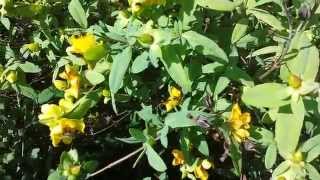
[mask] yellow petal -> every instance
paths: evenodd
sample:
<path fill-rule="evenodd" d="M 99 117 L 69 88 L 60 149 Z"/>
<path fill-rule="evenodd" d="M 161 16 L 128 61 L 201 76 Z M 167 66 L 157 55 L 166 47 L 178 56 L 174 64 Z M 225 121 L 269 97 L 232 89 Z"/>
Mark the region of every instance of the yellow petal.
<path fill-rule="evenodd" d="M 213 163 L 208 160 L 209 159 L 204 159 L 203 161 L 202 159 L 201 165 L 203 168 L 207 170 L 211 168 L 212 166 L 213 168 Z"/>
<path fill-rule="evenodd" d="M 54 80 L 53 83 L 55 87 L 59 90 L 64 91 L 68 86 L 66 81 L 60 80 Z"/>
<path fill-rule="evenodd" d="M 172 85 L 169 89 L 169 93 L 170 97 L 176 98 L 177 99 L 181 99 L 182 95 L 182 92 L 177 88 L 173 86 Z"/>
<path fill-rule="evenodd" d="M 41 106 L 41 111 L 43 113 L 39 115 L 39 119 L 41 123 L 42 120 L 57 119 L 63 116 L 64 112 L 62 108 L 57 105 L 53 104 L 45 104 Z"/>
<path fill-rule="evenodd" d="M 251 122 L 251 117 L 250 113 L 246 113 L 248 112 L 241 114 L 240 119 L 244 124 L 247 124 Z"/>
<path fill-rule="evenodd" d="M 175 149 L 173 151 L 172 149 L 172 154 L 174 157 L 173 162 L 172 160 L 172 165 L 175 166 L 181 165 L 184 164 L 184 156 L 182 151 Z"/>
<path fill-rule="evenodd" d="M 195 177 L 200 178 L 202 180 L 207 180 L 209 176 L 207 171 L 203 168 L 202 168 L 201 164 L 197 166 L 194 171 Z"/>
<path fill-rule="evenodd" d="M 233 105 L 231 113 L 230 120 L 239 120 L 241 115 L 241 110 L 238 104 L 239 103 L 237 103 Z"/>
<path fill-rule="evenodd" d="M 179 105 L 179 101 L 171 99 L 170 97 L 164 104 L 165 104 L 166 110 L 168 112 L 169 112 L 173 109 Z"/>
<path fill-rule="evenodd" d="M 72 109 L 74 104 L 73 103 L 71 99 L 60 99 L 59 102 L 59 106 L 64 109 L 65 112 L 70 112 Z"/>
<path fill-rule="evenodd" d="M 18 78 L 17 71 L 9 71 L 10 72 L 6 75 L 6 79 L 10 84 L 11 82 L 11 84 L 16 82 Z"/>
<path fill-rule="evenodd" d="M 94 35 L 89 33 L 85 33 L 87 34 L 76 36 L 72 36 L 69 40 L 70 45 L 71 43 L 71 51 L 74 53 L 80 54 L 82 55 L 90 49 L 91 47 L 96 46 L 97 42 L 96 43 L 96 39 Z"/>
<path fill-rule="evenodd" d="M 61 121 L 61 127 L 62 125 L 63 129 L 66 129 L 70 130 L 70 129 L 74 131 L 78 131 L 82 133 L 83 133 L 85 128 L 85 124 L 84 124 L 83 120 L 72 119 L 62 118 Z"/>

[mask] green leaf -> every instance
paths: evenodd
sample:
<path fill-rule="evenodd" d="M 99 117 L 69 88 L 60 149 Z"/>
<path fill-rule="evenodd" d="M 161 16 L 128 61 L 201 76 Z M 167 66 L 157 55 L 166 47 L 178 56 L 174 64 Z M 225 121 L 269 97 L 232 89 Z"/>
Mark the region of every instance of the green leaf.
<path fill-rule="evenodd" d="M 218 96 L 221 92 L 223 92 L 224 89 L 226 89 L 230 82 L 231 81 L 227 78 L 223 76 L 221 76 L 218 80 L 214 90 L 214 94 L 217 98 Z"/>
<path fill-rule="evenodd" d="M 131 47 L 128 47 L 125 49 L 120 53 L 114 56 L 113 57 L 113 63 L 111 67 L 111 70 L 109 78 L 109 86 L 112 93 L 113 94 L 117 93 L 120 88 L 121 88 L 124 77 L 130 63 L 132 55 L 132 51 Z"/>
<path fill-rule="evenodd" d="M 275 144 L 270 144 L 267 149 L 265 156 L 265 165 L 267 169 L 271 169 L 274 164 L 275 164 L 277 156 L 277 148 Z"/>
<path fill-rule="evenodd" d="M 286 81 L 291 73 L 301 78 L 305 81 L 309 80 L 314 81 L 317 75 L 319 68 L 320 61 L 319 58 L 319 52 L 318 50 L 311 42 L 308 35 L 309 32 L 303 32 L 300 36 L 296 36 L 297 40 L 293 42 L 293 46 L 296 46 L 298 49 L 298 55 L 293 57 L 293 58 L 286 61 L 286 66 L 283 66 L 281 70 L 282 70 L 282 77 Z"/>
<path fill-rule="evenodd" d="M 100 73 L 93 70 L 88 70 L 85 72 L 85 76 L 88 81 L 93 85 L 97 85 L 105 81 L 105 79 L 104 75 Z"/>
<path fill-rule="evenodd" d="M 318 180 L 320 179 L 320 175 L 318 171 L 315 167 L 308 163 L 307 163 L 305 167 L 308 173 L 308 175 L 310 179 L 311 180 Z"/>
<path fill-rule="evenodd" d="M 38 95 L 36 91 L 29 85 L 25 84 L 17 84 L 17 87 L 20 93 L 26 97 L 31 98 L 29 99 L 37 100 Z"/>
<path fill-rule="evenodd" d="M 166 148 L 167 148 L 168 144 L 168 138 L 167 136 L 169 132 L 169 128 L 168 126 L 164 126 L 160 131 L 160 141 L 162 145 Z"/>
<path fill-rule="evenodd" d="M 234 29 L 232 33 L 231 42 L 233 44 L 237 42 L 239 40 L 246 34 L 249 22 L 248 18 L 246 17 L 241 19 L 236 23 L 236 24 Z"/>
<path fill-rule="evenodd" d="M 280 165 L 276 167 L 272 174 L 272 179 L 273 179 L 279 175 L 284 173 L 285 172 L 290 168 L 291 162 L 288 160 L 284 161 L 280 164 Z"/>
<path fill-rule="evenodd" d="M 198 111 L 178 111 L 180 112 L 176 112 L 168 114 L 166 118 L 165 119 L 165 123 L 166 125 L 171 127 L 172 128 L 188 127 L 192 126 L 196 126 L 197 124 L 194 120 L 190 118 L 190 114 L 192 117 L 196 117 L 200 115 L 202 113 Z"/>
<path fill-rule="evenodd" d="M 227 64 L 229 61 L 227 56 L 225 52 L 212 40 L 203 35 L 200 34 L 194 31 L 188 31 L 182 34 L 182 35 L 188 42 L 197 52 L 202 54 L 215 61 L 218 61 L 224 64 Z"/>
<path fill-rule="evenodd" d="M 11 24 L 9 18 L 8 18 L 1 16 L 0 19 L 0 21 L 7 30 L 10 30 L 10 26 Z"/>
<path fill-rule="evenodd" d="M 72 119 L 80 119 L 87 114 L 88 111 L 99 102 L 100 98 L 99 93 L 101 90 L 98 89 L 97 91 L 91 92 L 87 94 L 77 101 L 74 105 L 71 111 L 64 116 L 64 117 Z"/>
<path fill-rule="evenodd" d="M 59 171 L 54 171 L 52 172 L 51 172 L 47 179 L 48 180 L 66 180 L 66 177 L 61 175 L 60 175 Z"/>
<path fill-rule="evenodd" d="M 255 9 L 251 9 L 247 10 L 248 15 L 249 14 L 252 14 L 258 19 L 262 21 L 276 29 L 280 31 L 284 30 L 285 29 L 282 24 L 276 17 L 272 15 L 267 11 L 259 9 L 253 8 Z"/>
<path fill-rule="evenodd" d="M 38 103 L 41 104 L 48 102 L 50 100 L 52 99 L 50 98 L 53 98 L 57 92 L 52 86 L 50 87 L 45 89 L 38 94 Z"/>
<path fill-rule="evenodd" d="M 181 57 L 177 51 L 174 46 L 164 46 L 162 49 L 162 54 L 163 58 L 161 59 L 168 72 L 173 80 L 181 87 L 184 92 L 188 92 L 191 91 L 191 84 L 192 84 L 186 70 L 184 68 L 182 64 L 182 62 L 183 62 Z"/>
<path fill-rule="evenodd" d="M 206 156 L 209 156 L 209 149 L 208 144 L 205 138 L 205 137 L 202 136 L 202 137 L 198 146 L 197 145 L 197 149 L 199 150 L 199 152 Z"/>
<path fill-rule="evenodd" d="M 264 47 L 255 51 L 247 57 L 252 57 L 268 54 L 275 53 L 279 52 L 280 48 L 279 46 L 266 46 L 268 47 Z"/>
<path fill-rule="evenodd" d="M 317 158 L 320 154 L 320 145 L 318 145 L 314 147 L 307 153 L 306 162 L 310 162 Z"/>
<path fill-rule="evenodd" d="M 146 147 L 146 153 L 148 161 L 151 167 L 152 167 L 156 170 L 160 172 L 162 172 L 166 170 L 167 169 L 166 165 L 162 159 L 154 149 L 148 144 L 144 144 Z"/>
<path fill-rule="evenodd" d="M 75 21 L 83 28 L 87 28 L 88 24 L 86 14 L 80 2 L 78 1 L 80 0 L 71 0 L 71 1 L 68 7 L 69 12 Z"/>
<path fill-rule="evenodd" d="M 237 1 L 233 2 L 228 0 L 209 0 L 211 1 L 205 0 L 197 0 L 198 5 L 207 8 L 212 9 L 218 11 L 232 11 L 242 3 L 242 1 Z"/>
<path fill-rule="evenodd" d="M 241 83 L 246 86 L 251 87 L 255 86 L 254 85 L 254 83 L 251 77 L 243 70 L 236 66 L 229 66 L 225 71 L 224 76 L 225 76 L 232 80 L 237 81 Z"/>
<path fill-rule="evenodd" d="M 91 161 L 87 161 L 83 163 L 81 168 L 87 172 L 90 173 L 94 172 L 94 171 L 98 166 L 99 163 L 95 160 L 89 160 Z"/>
<path fill-rule="evenodd" d="M 306 112 L 305 109 L 302 97 L 300 97 L 297 102 L 296 102 L 292 100 L 291 102 L 291 106 L 292 112 L 296 117 L 298 119 L 302 119 L 303 121 Z"/>
<path fill-rule="evenodd" d="M 270 108 L 275 107 L 279 107 L 286 104 L 290 104 L 288 103 L 291 102 L 286 99 L 290 96 L 289 90 L 288 92 L 288 87 L 284 85 L 275 83 L 266 83 L 264 84 L 258 85 L 251 88 L 245 89 L 243 95 L 242 94 L 242 99 L 247 105 L 251 105 L 257 107 L 268 107 Z"/>
<path fill-rule="evenodd" d="M 19 64 L 19 66 L 22 70 L 23 71 L 26 73 L 39 73 L 41 71 L 40 67 L 30 62 L 26 62 L 23 64 Z"/>
<path fill-rule="evenodd" d="M 130 128 L 129 131 L 130 135 L 136 139 L 142 142 L 146 142 L 147 139 L 144 134 L 141 130 L 137 129 Z"/>
<path fill-rule="evenodd" d="M 143 71 L 148 68 L 149 64 L 150 64 L 148 60 L 149 54 L 147 52 L 143 52 L 141 55 L 137 56 L 135 60 L 134 60 L 132 64 L 131 71 L 133 73 L 139 73 Z"/>
<path fill-rule="evenodd" d="M 317 135 L 309 139 L 305 142 L 303 144 L 301 148 L 302 153 L 303 152 L 307 152 L 314 147 L 318 145 L 320 145 L 320 135 Z"/>
<path fill-rule="evenodd" d="M 275 140 L 276 140 L 279 153 L 284 159 L 286 159 L 290 158 L 292 154 L 296 151 L 300 136 L 302 127 L 303 125 L 303 119 L 297 119 L 295 115 L 291 114 L 279 113 L 277 117 L 275 128 Z"/>

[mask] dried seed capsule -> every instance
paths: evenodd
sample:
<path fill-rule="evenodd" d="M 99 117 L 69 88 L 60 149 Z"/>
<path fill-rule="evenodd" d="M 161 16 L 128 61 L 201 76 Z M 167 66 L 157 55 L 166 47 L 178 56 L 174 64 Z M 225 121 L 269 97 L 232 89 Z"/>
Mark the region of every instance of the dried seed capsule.
<path fill-rule="evenodd" d="M 309 6 L 305 4 L 303 5 L 299 8 L 299 18 L 302 20 L 306 20 L 310 18 L 311 16 L 311 10 L 310 6 Z"/>

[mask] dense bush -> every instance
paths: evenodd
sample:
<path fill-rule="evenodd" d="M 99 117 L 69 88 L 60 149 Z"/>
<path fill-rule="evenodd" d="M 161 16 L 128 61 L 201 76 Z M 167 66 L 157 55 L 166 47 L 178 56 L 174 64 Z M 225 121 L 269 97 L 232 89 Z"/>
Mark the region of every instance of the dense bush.
<path fill-rule="evenodd" d="M 265 179 L 286 180 L 307 179 L 320 180 L 320 86 L 319 82 L 320 4 L 318 0 L 108 0 L 0 0 L 0 137 L 0 179 L 47 179 L 51 180 L 102 179 L 222 179 Z"/>

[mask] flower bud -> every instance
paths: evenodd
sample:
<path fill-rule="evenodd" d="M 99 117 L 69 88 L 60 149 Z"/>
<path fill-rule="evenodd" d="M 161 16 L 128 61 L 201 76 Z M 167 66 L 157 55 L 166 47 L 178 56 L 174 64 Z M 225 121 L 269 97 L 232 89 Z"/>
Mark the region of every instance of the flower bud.
<path fill-rule="evenodd" d="M 81 172 L 80 171 L 81 166 L 79 165 L 74 166 L 70 167 L 70 173 L 73 175 L 77 175 Z"/>
<path fill-rule="evenodd" d="M 207 170 L 211 168 L 212 166 L 213 168 L 213 163 L 208 160 L 209 159 L 204 159 L 203 161 L 202 159 L 201 165 L 203 168 Z"/>
<path fill-rule="evenodd" d="M 295 89 L 297 89 L 301 87 L 302 81 L 299 77 L 293 74 L 292 73 L 289 77 L 288 81 L 289 85 L 290 86 Z"/>
<path fill-rule="evenodd" d="M 154 39 L 152 35 L 145 33 L 143 34 L 142 34 L 138 37 L 138 41 L 143 44 L 148 44 L 149 45 L 153 43 Z"/>
<path fill-rule="evenodd" d="M 16 82 L 18 78 L 17 73 L 17 71 L 9 71 L 9 72 L 6 76 L 6 80 L 12 84 Z"/>
<path fill-rule="evenodd" d="M 311 16 L 311 10 L 310 6 L 309 6 L 305 4 L 303 5 L 299 8 L 299 13 L 298 11 L 299 17 L 302 21 L 303 20 L 308 20 Z"/>
<path fill-rule="evenodd" d="M 105 97 L 110 97 L 111 95 L 110 91 L 106 89 L 105 88 L 102 92 L 102 95 Z"/>

